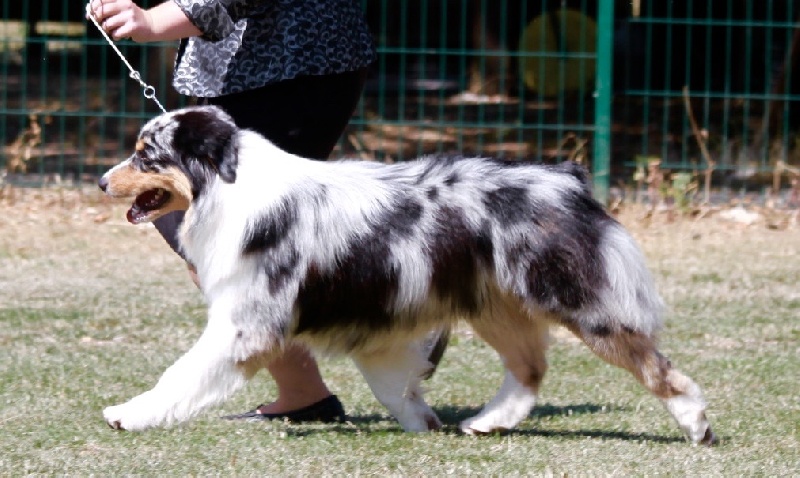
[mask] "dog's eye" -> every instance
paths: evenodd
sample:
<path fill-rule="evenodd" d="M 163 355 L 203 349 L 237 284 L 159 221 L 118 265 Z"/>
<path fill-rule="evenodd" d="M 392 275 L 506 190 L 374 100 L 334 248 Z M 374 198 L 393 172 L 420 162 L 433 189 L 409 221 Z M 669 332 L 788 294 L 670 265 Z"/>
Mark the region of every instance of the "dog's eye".
<path fill-rule="evenodd" d="M 159 161 L 156 155 L 150 153 L 146 150 L 142 151 L 137 151 L 135 154 L 135 160 L 138 164 L 140 169 L 147 171 L 159 170 Z"/>
<path fill-rule="evenodd" d="M 156 157 L 155 149 L 152 145 L 148 144 L 144 144 L 142 147 L 137 149 L 135 153 L 137 158 L 143 161 L 147 161 L 152 160 Z"/>

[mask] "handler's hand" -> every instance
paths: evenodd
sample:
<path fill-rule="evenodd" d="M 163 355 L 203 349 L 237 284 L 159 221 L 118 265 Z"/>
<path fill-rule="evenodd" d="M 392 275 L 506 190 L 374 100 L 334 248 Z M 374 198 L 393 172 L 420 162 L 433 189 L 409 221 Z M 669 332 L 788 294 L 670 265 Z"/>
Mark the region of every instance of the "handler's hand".
<path fill-rule="evenodd" d="M 149 12 L 139 7 L 131 0 L 91 0 L 90 9 L 96 19 L 101 26 L 113 39 L 118 40 L 125 38 L 130 38 L 136 42 L 145 42 L 152 41 L 154 33 L 153 26 L 153 21 Z"/>

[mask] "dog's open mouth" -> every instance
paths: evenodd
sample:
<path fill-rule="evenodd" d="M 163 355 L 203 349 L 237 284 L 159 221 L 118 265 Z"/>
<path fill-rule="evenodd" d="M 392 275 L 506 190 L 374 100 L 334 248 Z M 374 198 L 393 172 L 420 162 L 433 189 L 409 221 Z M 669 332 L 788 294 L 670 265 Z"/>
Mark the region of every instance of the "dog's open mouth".
<path fill-rule="evenodd" d="M 171 199 L 171 195 L 166 189 L 156 188 L 144 192 L 138 195 L 135 199 L 131 207 L 127 213 L 127 220 L 133 224 L 137 224 L 148 221 L 153 212 L 164 206 Z"/>

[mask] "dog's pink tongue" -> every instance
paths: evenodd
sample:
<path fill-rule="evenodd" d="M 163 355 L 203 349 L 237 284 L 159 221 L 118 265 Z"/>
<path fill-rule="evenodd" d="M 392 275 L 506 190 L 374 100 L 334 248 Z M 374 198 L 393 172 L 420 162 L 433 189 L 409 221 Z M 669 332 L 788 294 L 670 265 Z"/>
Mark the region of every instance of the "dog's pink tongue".
<path fill-rule="evenodd" d="M 130 224 L 138 224 L 142 214 L 140 209 L 134 206 L 128 210 L 126 214 L 126 218 Z"/>

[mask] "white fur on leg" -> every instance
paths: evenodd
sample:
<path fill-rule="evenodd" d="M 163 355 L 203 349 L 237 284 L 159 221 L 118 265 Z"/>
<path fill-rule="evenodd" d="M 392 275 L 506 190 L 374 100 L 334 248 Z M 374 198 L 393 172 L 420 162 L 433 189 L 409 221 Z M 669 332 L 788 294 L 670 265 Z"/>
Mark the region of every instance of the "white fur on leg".
<path fill-rule="evenodd" d="M 526 417 L 535 404 L 537 396 L 530 388 L 520 383 L 512 373 L 507 370 L 502 386 L 495 397 L 487 403 L 479 414 L 461 422 L 460 427 L 465 434 L 478 435 L 511 429 Z"/>
<path fill-rule="evenodd" d="M 425 403 L 420 385 L 421 379 L 430 366 L 419 344 L 413 344 L 404 349 L 375 356 L 358 357 L 354 362 L 364 377 L 378 401 L 385 406 L 398 421 L 405 431 L 420 432 L 439 429 L 442 425 L 434 411 Z"/>
<path fill-rule="evenodd" d="M 696 444 L 702 443 L 710 445 L 717 440 L 710 428 L 710 425 L 705 414 L 706 404 L 699 387 L 692 382 L 687 388 L 686 394 L 676 396 L 661 400 L 664 406 L 677 422 L 680 427 L 692 442 Z"/>
<path fill-rule="evenodd" d="M 103 412 L 106 422 L 114 428 L 135 431 L 182 422 L 192 417 L 206 407 L 219 403 L 244 385 L 248 378 L 237 364 L 240 359 L 236 356 L 237 335 L 236 331 L 227 320 L 216 321 L 210 320 L 209 325 L 195 345 L 183 356 L 167 369 L 153 389 L 138 396 L 121 405 L 107 407 Z"/>

